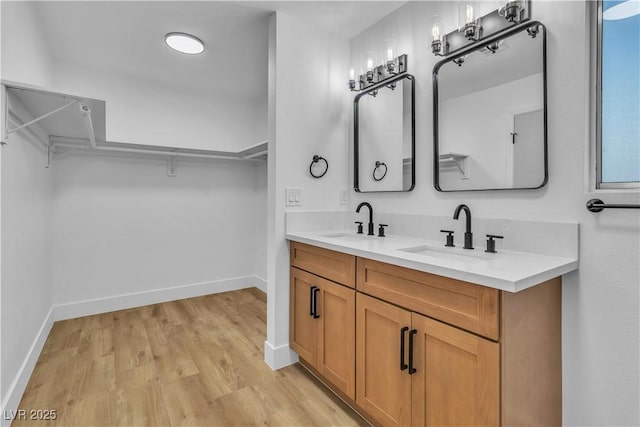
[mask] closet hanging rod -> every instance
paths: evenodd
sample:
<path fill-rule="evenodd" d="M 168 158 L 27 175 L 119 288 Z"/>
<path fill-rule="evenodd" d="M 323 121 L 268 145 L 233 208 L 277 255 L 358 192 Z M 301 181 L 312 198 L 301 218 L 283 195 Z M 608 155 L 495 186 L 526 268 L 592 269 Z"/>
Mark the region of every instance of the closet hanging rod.
<path fill-rule="evenodd" d="M 599 212 L 606 208 L 623 209 L 640 209 L 640 204 L 605 204 L 602 200 L 598 199 L 590 199 L 586 204 L 587 209 L 591 212 Z"/>
<path fill-rule="evenodd" d="M 208 154 L 200 153 L 189 153 L 166 150 L 146 149 L 97 145 L 94 151 L 117 152 L 160 155 L 164 156 L 185 157 L 214 159 L 235 160 L 256 160 L 243 157 L 239 157 L 231 155 Z M 76 144 L 60 142 L 53 142 L 54 147 L 58 147 L 74 149 L 86 149 L 89 147 L 80 147 Z"/>

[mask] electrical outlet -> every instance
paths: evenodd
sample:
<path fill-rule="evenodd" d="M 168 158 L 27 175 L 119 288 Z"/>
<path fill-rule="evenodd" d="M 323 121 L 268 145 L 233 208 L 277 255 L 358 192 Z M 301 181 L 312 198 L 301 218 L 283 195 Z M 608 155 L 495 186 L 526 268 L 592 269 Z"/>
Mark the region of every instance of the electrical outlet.
<path fill-rule="evenodd" d="M 343 205 L 347 205 L 347 190 L 345 189 L 340 189 L 339 194 L 339 204 L 345 206 Z"/>
<path fill-rule="evenodd" d="M 302 188 L 286 188 L 286 193 L 285 206 L 287 207 L 302 206 L 301 194 Z"/>

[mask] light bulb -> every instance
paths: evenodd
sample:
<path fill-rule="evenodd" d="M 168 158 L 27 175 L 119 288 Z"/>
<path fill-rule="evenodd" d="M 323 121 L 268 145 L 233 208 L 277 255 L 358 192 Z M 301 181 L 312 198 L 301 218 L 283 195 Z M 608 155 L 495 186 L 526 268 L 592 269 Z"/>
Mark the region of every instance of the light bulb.
<path fill-rule="evenodd" d="M 367 61 L 367 71 L 372 71 L 373 67 L 373 60 L 370 58 L 368 58 Z"/>
<path fill-rule="evenodd" d="M 474 22 L 474 16 L 473 5 L 469 4 L 467 4 L 466 7 L 466 24 L 469 24 Z"/>
<path fill-rule="evenodd" d="M 390 46 L 387 50 L 387 61 L 393 61 L 393 51 L 391 47 Z"/>
<path fill-rule="evenodd" d="M 440 30 L 439 25 L 438 23 L 434 23 L 432 27 L 432 32 L 433 40 L 440 40 Z"/>
<path fill-rule="evenodd" d="M 355 78 L 355 73 L 353 68 L 351 68 L 350 71 L 349 76 L 350 74 L 350 80 L 354 80 Z"/>

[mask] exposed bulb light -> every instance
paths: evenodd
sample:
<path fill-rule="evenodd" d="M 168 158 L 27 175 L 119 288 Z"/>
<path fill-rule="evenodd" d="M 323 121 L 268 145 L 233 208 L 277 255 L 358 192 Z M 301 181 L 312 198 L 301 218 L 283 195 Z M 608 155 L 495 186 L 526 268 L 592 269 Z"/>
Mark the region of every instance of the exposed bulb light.
<path fill-rule="evenodd" d="M 466 4 L 465 7 L 466 11 L 465 13 L 466 17 L 465 24 L 470 24 L 474 22 L 474 14 L 473 5 L 469 4 Z"/>
<path fill-rule="evenodd" d="M 636 0 L 628 0 L 609 8 L 603 12 L 603 19 L 608 20 L 619 20 L 631 17 L 640 14 L 640 1 Z"/>
<path fill-rule="evenodd" d="M 205 51 L 204 43 L 198 38 L 190 34 L 178 32 L 172 32 L 165 35 L 165 43 L 171 48 L 179 52 L 187 54 L 199 54 Z"/>
<path fill-rule="evenodd" d="M 437 56 L 446 56 L 446 48 L 447 47 L 442 30 L 444 26 L 441 16 L 435 14 L 431 19 L 431 26 L 432 40 L 430 45 L 433 54 Z"/>
<path fill-rule="evenodd" d="M 353 68 L 350 69 L 349 78 L 349 87 L 351 91 L 355 91 L 356 84 L 355 79 L 355 72 Z"/>

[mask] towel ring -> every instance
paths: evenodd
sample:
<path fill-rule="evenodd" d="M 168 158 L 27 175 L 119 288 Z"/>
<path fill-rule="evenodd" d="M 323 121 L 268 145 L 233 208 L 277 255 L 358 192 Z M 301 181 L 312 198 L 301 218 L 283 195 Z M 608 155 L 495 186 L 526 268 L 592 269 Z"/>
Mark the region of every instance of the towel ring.
<path fill-rule="evenodd" d="M 320 156 L 316 155 L 314 155 L 311 163 L 309 167 L 309 174 L 315 178 L 320 178 L 324 176 L 327 173 L 328 169 L 328 161 L 324 158 Z M 324 170 L 322 173 L 317 175 L 313 173 L 313 166 L 320 161 L 323 161 L 325 165 Z"/>
<path fill-rule="evenodd" d="M 386 163 L 378 161 L 376 161 L 375 166 L 373 170 L 372 176 L 375 181 L 380 181 L 385 178 L 386 175 L 388 170 Z M 379 172 L 377 177 L 376 172 L 383 166 L 384 166 L 384 173 L 380 176 Z"/>

